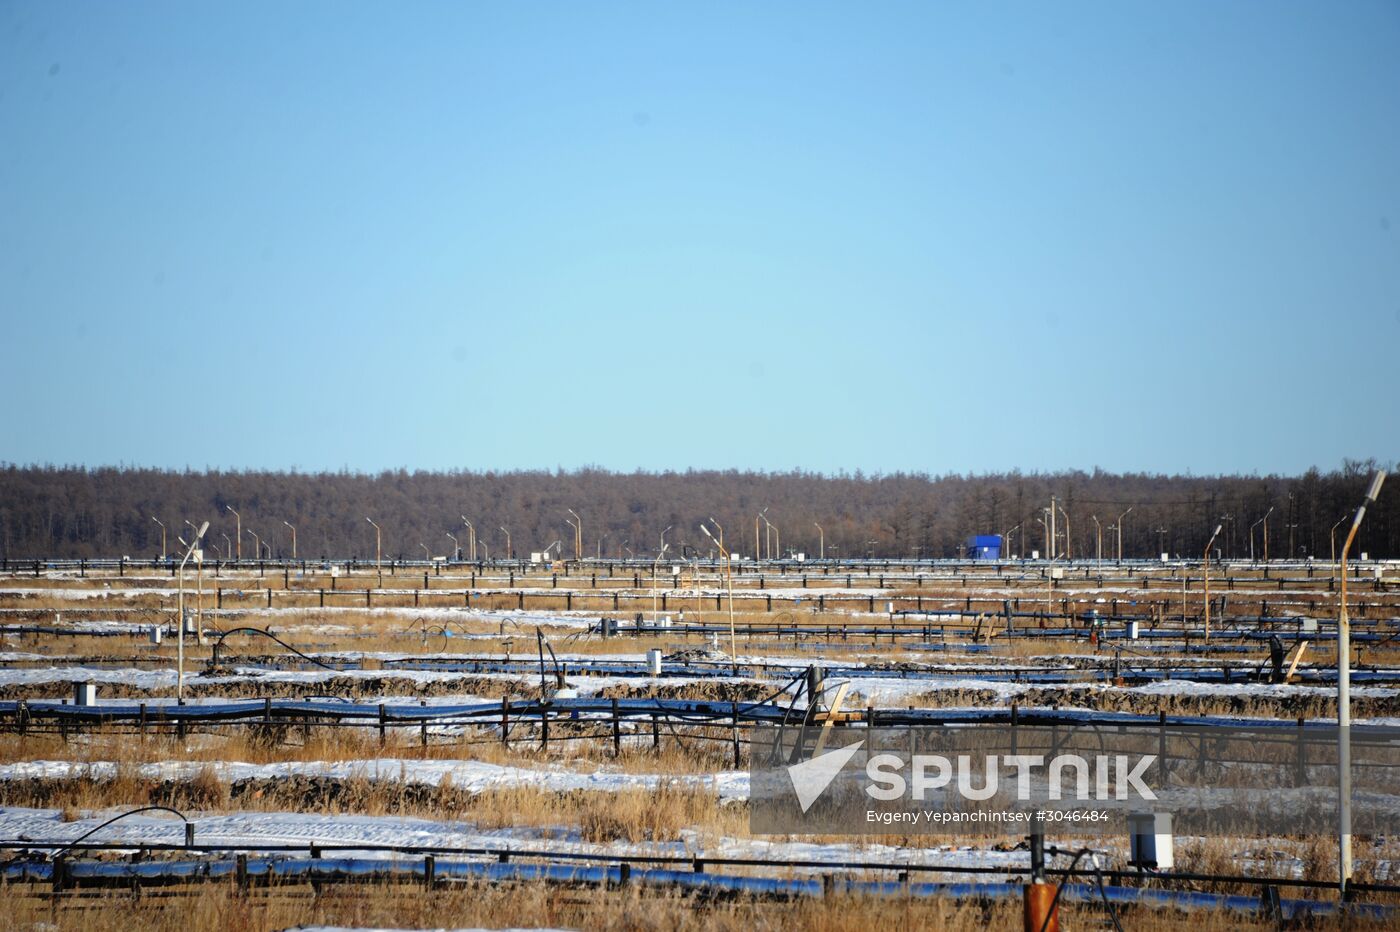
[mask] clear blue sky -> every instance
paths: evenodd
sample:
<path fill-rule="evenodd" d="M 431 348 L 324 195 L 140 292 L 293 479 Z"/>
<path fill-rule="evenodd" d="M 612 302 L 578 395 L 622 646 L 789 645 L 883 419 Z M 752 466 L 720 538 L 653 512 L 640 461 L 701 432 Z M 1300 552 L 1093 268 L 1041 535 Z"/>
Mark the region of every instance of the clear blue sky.
<path fill-rule="evenodd" d="M 0 2 L 0 461 L 317 469 L 569 467 L 971 471 L 1073 467 L 1162 471 L 1290 471 L 1356 457 L 1396 458 L 1400 420 L 1400 4 L 1392 2 L 813 3 Z"/>

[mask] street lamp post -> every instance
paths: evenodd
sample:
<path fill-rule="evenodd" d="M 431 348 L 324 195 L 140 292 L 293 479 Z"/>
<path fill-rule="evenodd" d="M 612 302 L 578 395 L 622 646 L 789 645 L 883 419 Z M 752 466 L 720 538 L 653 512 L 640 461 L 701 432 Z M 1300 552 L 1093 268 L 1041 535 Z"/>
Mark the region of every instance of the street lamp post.
<path fill-rule="evenodd" d="M 241 516 L 239 512 L 234 510 L 231 506 L 226 505 L 226 510 L 235 515 L 236 521 L 236 541 L 237 545 L 236 552 L 236 561 L 241 563 L 241 539 L 242 535 L 241 526 Z"/>
<path fill-rule="evenodd" d="M 701 528 L 702 532 L 716 544 L 725 563 L 726 579 L 726 586 L 728 598 L 728 614 L 731 651 L 732 675 L 738 676 L 737 653 L 735 630 L 733 590 L 732 583 L 732 560 L 730 554 L 725 548 L 721 540 L 712 535 L 706 526 L 702 523 Z"/>
<path fill-rule="evenodd" d="M 566 517 L 565 520 L 573 532 L 574 542 L 574 547 L 576 555 L 576 560 L 581 559 L 579 552 L 580 534 L 580 526 L 571 518 Z"/>
<path fill-rule="evenodd" d="M 374 527 L 376 534 L 376 569 L 377 573 L 378 587 L 382 587 L 382 532 L 380 526 L 367 516 L 366 521 Z"/>
<path fill-rule="evenodd" d="M 1011 546 L 1009 542 L 1014 534 L 1022 526 L 1019 524 L 1001 534 L 1004 552 L 1002 556 L 1008 560 L 1011 556 Z"/>
<path fill-rule="evenodd" d="M 1263 528 L 1262 526 L 1263 559 L 1266 564 L 1269 562 L 1269 536 L 1268 519 L 1275 507 L 1271 506 L 1266 513 L 1262 520 Z"/>
<path fill-rule="evenodd" d="M 167 539 L 166 526 L 158 519 L 152 516 L 152 521 L 158 524 L 161 529 L 161 560 L 164 561 L 167 557 Z"/>
<path fill-rule="evenodd" d="M 1336 546 L 1335 533 L 1338 526 L 1342 523 L 1346 521 L 1349 515 L 1344 515 L 1330 528 L 1331 554 L 1331 562 L 1336 564 Z"/>
<path fill-rule="evenodd" d="M 565 509 L 575 518 L 575 560 L 583 560 L 582 555 L 583 537 L 581 517 L 571 509 Z"/>
<path fill-rule="evenodd" d="M 506 559 L 509 560 L 513 559 L 513 548 L 511 542 L 511 533 L 503 526 L 498 526 L 504 533 L 506 537 Z"/>
<path fill-rule="evenodd" d="M 283 520 L 283 524 L 291 530 L 291 558 L 293 562 L 297 562 L 297 535 L 296 528 L 287 521 Z"/>
<path fill-rule="evenodd" d="M 1067 560 L 1072 562 L 1072 544 L 1070 519 L 1067 513 L 1061 505 L 1059 509 L 1060 514 L 1064 516 L 1065 522 L 1065 539 L 1066 541 L 1065 554 Z"/>
<path fill-rule="evenodd" d="M 723 544 L 724 531 L 720 523 L 711 516 L 710 520 L 715 526 L 718 531 L 718 538 L 717 543 L 721 545 Z"/>
<path fill-rule="evenodd" d="M 1271 507 L 1266 511 L 1265 515 L 1251 525 L 1250 530 L 1251 563 L 1253 563 L 1255 554 L 1254 549 L 1254 528 L 1263 523 L 1264 528 L 1264 542 L 1263 551 L 1264 561 L 1268 563 L 1267 528 L 1267 519 L 1274 509 Z"/>
<path fill-rule="evenodd" d="M 767 510 L 766 506 L 755 518 L 754 525 L 754 538 L 755 542 L 754 557 L 755 561 L 761 560 L 762 555 L 762 549 L 759 542 L 759 529 L 760 521 L 764 519 Z"/>
<path fill-rule="evenodd" d="M 765 543 L 767 550 L 767 558 L 771 561 L 776 555 L 778 559 L 781 559 L 780 537 L 778 533 L 778 529 L 764 516 L 765 532 Z"/>
<path fill-rule="evenodd" d="M 1222 525 L 1217 525 L 1205 548 L 1203 560 L 1204 588 L 1204 635 L 1207 640 L 1211 635 L 1210 616 L 1211 601 L 1210 596 L 1210 577 L 1209 573 L 1210 563 L 1210 550 L 1216 538 L 1221 533 Z"/>
<path fill-rule="evenodd" d="M 463 514 L 461 518 L 464 524 L 469 529 L 469 544 L 470 560 L 475 563 L 477 559 L 476 551 L 477 547 L 476 536 L 474 526 Z"/>
<path fill-rule="evenodd" d="M 1350 704 L 1350 627 L 1347 603 L 1347 557 L 1368 506 L 1376 501 L 1386 475 L 1385 470 L 1379 470 L 1373 478 L 1363 502 L 1356 512 L 1342 549 L 1340 566 L 1341 588 L 1338 622 L 1338 764 L 1340 781 L 1338 802 L 1339 868 L 1339 887 L 1344 897 L 1352 874 L 1351 791 Z"/>
<path fill-rule="evenodd" d="M 183 670 L 185 621 L 184 614 L 183 574 L 186 563 L 199 546 L 210 524 L 206 521 L 198 528 L 194 539 L 188 546 L 179 566 L 177 610 L 178 614 L 177 645 L 177 704 L 183 704 L 183 691 L 184 675 Z M 202 552 L 196 562 L 202 565 Z"/>
<path fill-rule="evenodd" d="M 1117 541 L 1117 563 L 1121 565 L 1123 559 L 1122 536 L 1123 519 L 1133 510 L 1135 506 L 1131 506 L 1117 517 L 1116 523 Z"/>
<path fill-rule="evenodd" d="M 250 529 L 249 533 L 251 537 L 253 537 L 255 544 L 255 560 L 261 560 L 261 546 L 260 537 Z"/>
<path fill-rule="evenodd" d="M 665 543 L 665 535 L 673 526 L 668 526 L 661 534 L 661 545 L 656 559 L 653 563 L 653 576 L 652 580 L 653 602 L 653 621 L 655 622 L 658 617 L 657 602 L 658 598 L 657 587 L 657 575 L 659 564 L 668 548 L 669 545 Z"/>
<path fill-rule="evenodd" d="M 451 539 L 454 545 L 454 562 L 460 561 L 461 555 L 461 550 L 460 545 L 456 536 L 447 531 L 446 536 Z"/>
<path fill-rule="evenodd" d="M 1096 530 L 1096 562 L 1102 563 L 1102 527 L 1096 515 L 1091 515 L 1091 520 L 1094 522 Z"/>
<path fill-rule="evenodd" d="M 226 560 L 233 558 L 233 550 L 232 543 L 229 537 L 226 533 L 221 533 L 221 535 L 225 541 L 224 556 Z"/>
<path fill-rule="evenodd" d="M 818 529 L 820 537 L 820 559 L 824 561 L 825 557 L 824 530 L 819 523 L 814 522 L 814 526 Z"/>

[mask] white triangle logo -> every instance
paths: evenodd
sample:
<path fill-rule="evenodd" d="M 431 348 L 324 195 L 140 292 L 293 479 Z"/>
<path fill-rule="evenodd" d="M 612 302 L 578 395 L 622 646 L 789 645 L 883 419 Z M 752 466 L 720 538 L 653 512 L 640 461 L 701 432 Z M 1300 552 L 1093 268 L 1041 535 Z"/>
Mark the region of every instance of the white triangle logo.
<path fill-rule="evenodd" d="M 846 764 L 864 744 L 864 739 L 853 744 L 821 755 L 787 768 L 789 776 L 804 815 L 832 782 Z"/>

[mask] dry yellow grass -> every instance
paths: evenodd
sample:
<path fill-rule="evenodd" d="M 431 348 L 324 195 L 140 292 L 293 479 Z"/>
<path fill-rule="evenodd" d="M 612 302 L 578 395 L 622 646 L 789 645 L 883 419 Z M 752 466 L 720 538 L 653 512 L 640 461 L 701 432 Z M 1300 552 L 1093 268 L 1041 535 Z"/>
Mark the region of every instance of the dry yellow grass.
<path fill-rule="evenodd" d="M 753 898 L 705 899 L 634 887 L 620 890 L 550 887 L 539 884 L 490 885 L 471 882 L 440 889 L 427 896 L 418 886 L 377 884 L 329 887 L 316 892 L 303 885 L 242 893 L 225 884 L 188 888 L 172 893 L 135 895 L 123 892 L 66 895 L 55 900 L 24 888 L 11 888 L 6 895 L 9 918 L 17 927 L 90 932 L 186 932 L 190 929 L 221 929 L 230 932 L 262 932 L 308 924 L 402 928 L 539 926 L 621 932 L 634 930 L 720 932 L 789 929 L 822 932 L 892 928 L 977 932 L 1020 927 L 1021 905 L 1017 900 L 985 904 L 938 899 L 878 898 L 842 895 L 788 901 Z M 1132 910 L 1123 914 L 1125 927 L 1141 932 L 1189 928 L 1202 932 L 1276 928 L 1273 924 L 1230 913 Z M 1105 922 L 1100 908 L 1066 904 L 1061 909 L 1062 929 L 1094 928 Z M 1317 922 L 1312 928 L 1341 928 L 1338 922 Z"/>

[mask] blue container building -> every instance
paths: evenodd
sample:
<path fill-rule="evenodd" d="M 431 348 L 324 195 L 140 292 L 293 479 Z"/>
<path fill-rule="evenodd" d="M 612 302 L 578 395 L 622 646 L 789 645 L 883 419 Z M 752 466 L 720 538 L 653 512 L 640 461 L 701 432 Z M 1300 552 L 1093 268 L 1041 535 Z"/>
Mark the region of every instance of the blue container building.
<path fill-rule="evenodd" d="M 969 558 L 976 560 L 999 560 L 1001 557 L 1002 539 L 1001 535 L 974 535 L 968 539 L 967 546 Z"/>

